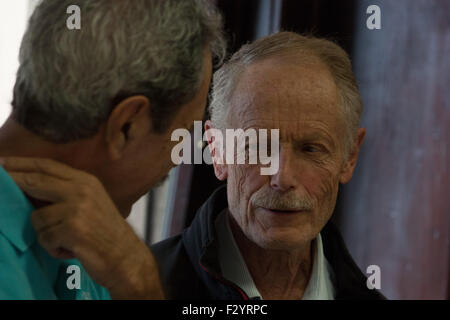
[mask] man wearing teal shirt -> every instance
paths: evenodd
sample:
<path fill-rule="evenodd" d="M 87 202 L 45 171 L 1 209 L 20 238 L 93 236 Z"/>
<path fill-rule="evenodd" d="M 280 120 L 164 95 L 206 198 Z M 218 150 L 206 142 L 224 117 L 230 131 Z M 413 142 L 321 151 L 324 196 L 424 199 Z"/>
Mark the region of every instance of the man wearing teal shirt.
<path fill-rule="evenodd" d="M 121 1 L 99 0 L 80 1 L 66 0 L 45 0 L 40 2 L 31 17 L 21 45 L 17 75 L 13 94 L 12 113 L 0 130 L 0 159 L 15 157 L 10 163 L 3 163 L 0 179 L 0 299 L 163 299 L 158 270 L 149 248 L 139 239 L 125 220 L 133 204 L 163 178 L 174 165 L 171 159 L 172 133 L 175 129 L 191 127 L 193 122 L 203 118 L 211 78 L 213 58 L 221 62 L 225 50 L 220 17 L 207 0 Z M 38 199 L 47 202 L 47 206 L 36 205 L 36 211 L 21 191 L 26 193 L 32 204 Z M 31 174 L 29 164 L 33 164 L 48 177 Z M 82 21 L 80 29 L 72 29 L 74 18 Z M 33 180 L 43 183 L 43 190 L 35 190 Z M 78 7 L 72 15 L 66 14 Z"/>
<path fill-rule="evenodd" d="M 76 259 L 64 260 L 52 258 L 39 244 L 36 238 L 36 233 L 32 226 L 30 216 L 34 208 L 22 192 L 4 170 L 0 166 L 0 294 L 0 299 L 80 299 L 85 300 L 92 299 L 101 300 L 110 299 L 108 291 L 94 282 L 85 271 Z M 78 266 L 73 268 L 68 270 L 69 266 Z M 79 283 L 76 278 L 79 274 Z"/>

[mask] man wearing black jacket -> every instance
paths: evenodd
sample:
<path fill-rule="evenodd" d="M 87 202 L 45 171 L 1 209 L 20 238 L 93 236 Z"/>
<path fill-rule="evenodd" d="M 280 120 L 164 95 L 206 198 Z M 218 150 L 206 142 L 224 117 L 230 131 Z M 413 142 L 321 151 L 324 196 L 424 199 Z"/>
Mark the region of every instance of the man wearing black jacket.
<path fill-rule="evenodd" d="M 190 227 L 180 235 L 154 245 L 152 249 L 158 264 L 166 297 L 170 299 L 194 298 L 199 299 L 293 299 L 316 300 L 349 299 L 380 299 L 384 298 L 377 290 L 368 288 L 367 280 L 350 256 L 338 231 L 329 221 L 335 206 L 339 184 L 348 182 L 351 178 L 366 130 L 358 126 L 362 108 L 360 97 L 347 55 L 339 46 L 327 40 L 301 36 L 295 33 L 281 32 L 258 40 L 241 48 L 214 76 L 214 85 L 210 109 L 211 119 L 205 125 L 216 177 L 221 180 L 227 180 L 227 185 L 218 189 L 200 209 Z M 279 129 L 271 132 L 271 147 L 276 142 L 278 170 L 266 176 L 260 170 L 268 165 L 261 158 L 256 164 L 250 161 L 235 165 L 238 154 L 229 155 L 229 145 L 218 144 L 210 129 L 226 130 Z M 245 159 L 251 154 L 252 146 L 250 141 L 245 150 Z M 260 134 L 258 148 L 262 147 Z"/>
<path fill-rule="evenodd" d="M 242 299 L 247 300 L 255 297 L 250 297 L 237 286 L 224 278 L 221 273 L 218 261 L 217 240 L 214 229 L 214 220 L 217 216 L 227 205 L 226 188 L 223 186 L 218 189 L 212 195 L 198 211 L 196 217 L 189 228 L 179 235 L 161 242 L 151 247 L 155 257 L 160 264 L 160 274 L 165 290 L 166 297 L 170 299 L 222 299 L 227 300 Z M 385 299 L 377 290 L 369 290 L 366 285 L 366 277 L 359 269 L 348 252 L 341 236 L 335 226 L 330 221 L 321 231 L 325 256 L 334 272 L 335 299 Z"/>

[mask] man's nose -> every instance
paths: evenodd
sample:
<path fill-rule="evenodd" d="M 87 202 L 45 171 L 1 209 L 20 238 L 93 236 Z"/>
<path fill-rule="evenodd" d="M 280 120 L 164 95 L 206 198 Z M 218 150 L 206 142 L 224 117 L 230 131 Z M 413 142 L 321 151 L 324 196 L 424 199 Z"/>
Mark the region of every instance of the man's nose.
<path fill-rule="evenodd" d="M 277 173 L 271 176 L 270 184 L 273 189 L 284 192 L 297 187 L 298 183 L 297 175 L 298 171 L 295 165 L 295 158 L 293 157 L 292 150 L 288 147 L 280 146 L 279 163 L 279 169 Z"/>

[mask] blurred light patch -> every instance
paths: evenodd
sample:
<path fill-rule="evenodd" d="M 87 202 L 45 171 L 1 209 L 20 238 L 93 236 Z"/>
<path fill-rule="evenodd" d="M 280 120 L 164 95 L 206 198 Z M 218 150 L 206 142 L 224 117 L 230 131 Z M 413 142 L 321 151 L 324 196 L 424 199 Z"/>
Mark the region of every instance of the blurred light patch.
<path fill-rule="evenodd" d="M 0 127 L 5 122 L 11 111 L 12 92 L 15 80 L 15 75 L 19 64 L 18 57 L 21 39 L 26 28 L 27 20 L 37 2 L 36 0 L 15 0 L 13 1 L 0 1 Z"/>

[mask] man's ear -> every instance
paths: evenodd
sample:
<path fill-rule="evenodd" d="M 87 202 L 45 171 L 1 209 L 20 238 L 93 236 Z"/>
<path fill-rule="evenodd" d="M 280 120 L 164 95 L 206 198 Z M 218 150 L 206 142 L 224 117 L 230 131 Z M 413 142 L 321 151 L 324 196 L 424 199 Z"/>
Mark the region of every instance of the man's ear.
<path fill-rule="evenodd" d="M 366 132 L 365 128 L 359 128 L 357 132 L 357 139 L 352 151 L 342 169 L 340 177 L 340 183 L 344 184 L 348 182 L 352 177 L 357 162 L 359 151 L 364 139 Z"/>
<path fill-rule="evenodd" d="M 211 133 L 218 129 L 213 127 L 212 121 L 208 120 L 205 123 L 204 127 L 210 153 L 213 161 L 214 171 L 217 178 L 222 181 L 228 177 L 227 167 L 225 163 L 224 164 L 223 149 L 224 145 L 223 144 L 223 138 L 221 144 L 222 150 L 217 150 L 217 143 L 214 143 L 219 137 Z"/>
<path fill-rule="evenodd" d="M 106 123 L 106 142 L 108 146 L 108 150 L 110 155 L 113 160 L 120 159 L 126 147 L 142 138 L 146 138 L 148 134 L 152 129 L 150 110 L 150 103 L 147 97 L 139 95 L 140 96 L 132 96 L 121 101 L 113 110 Z"/>

